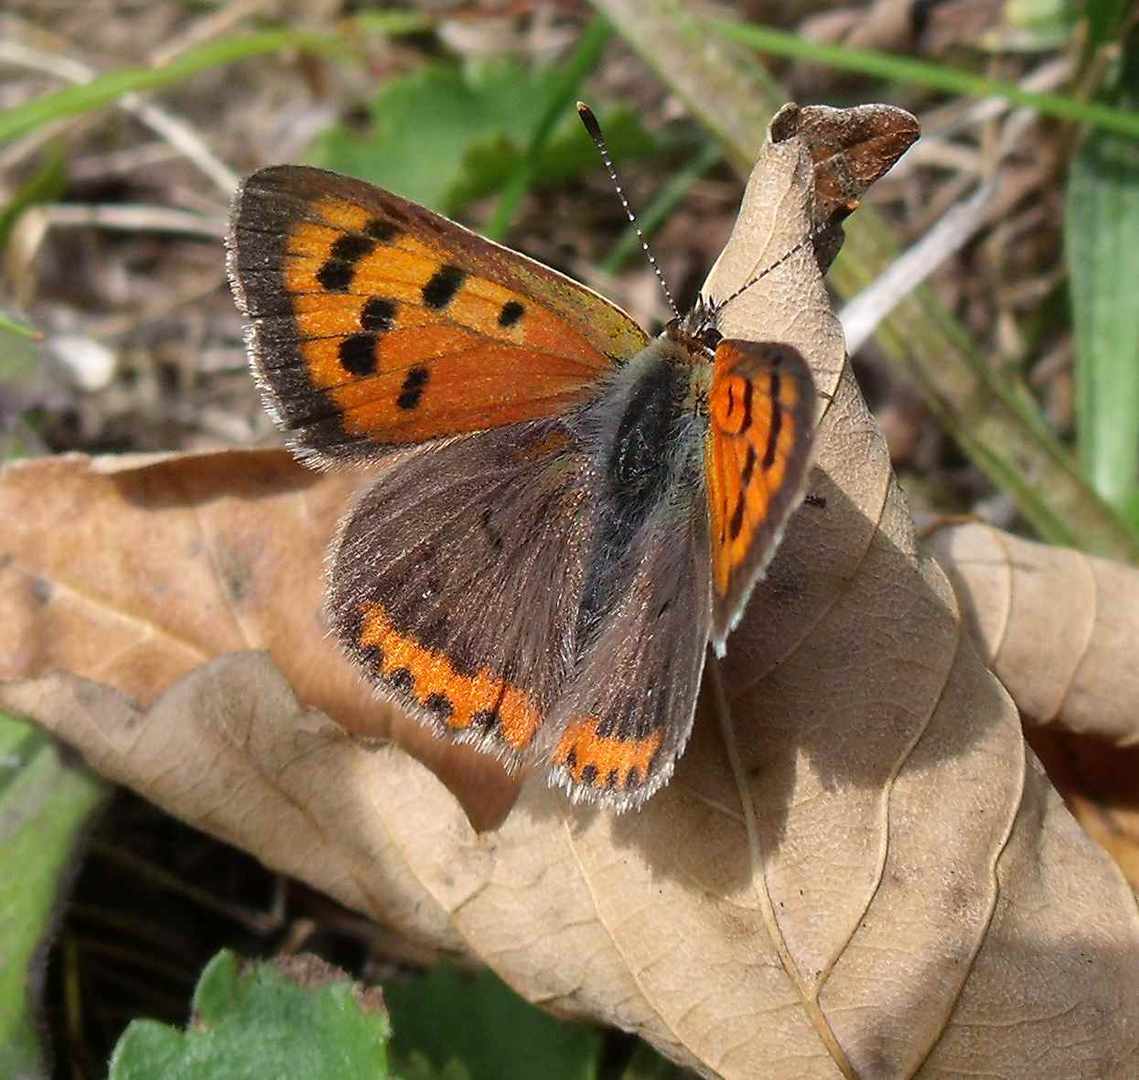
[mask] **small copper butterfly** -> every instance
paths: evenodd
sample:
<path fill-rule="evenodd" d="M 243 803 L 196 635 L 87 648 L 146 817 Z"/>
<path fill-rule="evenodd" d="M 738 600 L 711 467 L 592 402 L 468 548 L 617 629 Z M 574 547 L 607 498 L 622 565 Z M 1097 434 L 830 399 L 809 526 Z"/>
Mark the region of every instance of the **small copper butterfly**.
<path fill-rule="evenodd" d="M 812 451 L 816 394 L 807 362 L 787 343 L 722 338 L 717 319 L 733 296 L 706 285 L 694 308 L 652 340 L 625 312 L 575 281 L 388 191 L 316 168 L 276 165 L 250 175 L 237 194 L 227 246 L 232 287 L 247 324 L 251 364 L 267 407 L 303 461 L 318 468 L 392 457 L 391 467 L 355 502 L 329 555 L 327 612 L 343 648 L 380 692 L 443 737 L 472 743 L 513 767 L 533 762 L 572 797 L 622 810 L 638 806 L 667 781 L 690 735 L 708 644 L 720 652 L 803 495 Z"/>

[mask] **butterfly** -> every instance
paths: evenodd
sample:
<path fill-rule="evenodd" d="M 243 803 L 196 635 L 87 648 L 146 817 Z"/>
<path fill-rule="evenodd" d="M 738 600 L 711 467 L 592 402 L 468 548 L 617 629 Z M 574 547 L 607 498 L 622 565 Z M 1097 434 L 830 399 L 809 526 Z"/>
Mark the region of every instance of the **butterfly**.
<path fill-rule="evenodd" d="M 622 810 L 638 807 L 667 781 L 689 737 L 709 644 L 721 653 L 804 490 L 812 454 L 816 393 L 806 359 L 788 343 L 722 336 L 719 316 L 749 284 L 714 273 L 693 308 L 652 339 L 621 309 L 579 283 L 386 190 L 313 167 L 267 167 L 247 178 L 236 197 L 227 244 L 230 281 L 247 326 L 252 369 L 267 407 L 301 460 L 317 468 L 390 459 L 389 466 L 349 511 L 329 554 L 327 615 L 339 643 L 376 690 L 438 734 L 494 754 L 510 768 L 535 764 L 572 797 Z"/>

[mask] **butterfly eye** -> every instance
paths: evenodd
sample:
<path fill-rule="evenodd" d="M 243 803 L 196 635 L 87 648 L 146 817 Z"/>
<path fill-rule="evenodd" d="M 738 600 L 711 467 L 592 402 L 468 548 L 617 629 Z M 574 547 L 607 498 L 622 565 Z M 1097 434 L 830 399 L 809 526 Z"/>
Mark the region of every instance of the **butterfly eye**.
<path fill-rule="evenodd" d="M 700 341 L 709 351 L 714 351 L 719 344 L 723 337 L 722 333 L 713 326 L 708 326 L 701 330 L 700 335 Z"/>

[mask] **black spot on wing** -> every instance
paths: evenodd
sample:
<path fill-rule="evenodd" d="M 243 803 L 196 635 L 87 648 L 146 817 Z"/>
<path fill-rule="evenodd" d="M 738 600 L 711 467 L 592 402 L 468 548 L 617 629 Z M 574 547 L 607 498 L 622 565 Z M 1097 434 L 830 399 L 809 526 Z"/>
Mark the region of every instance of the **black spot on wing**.
<path fill-rule="evenodd" d="M 447 307 L 462 286 L 466 273 L 459 267 L 448 264 L 440 268 L 423 287 L 422 292 L 424 303 L 433 310 L 441 310 Z"/>
<path fill-rule="evenodd" d="M 360 664 L 367 670 L 377 672 L 381 669 L 384 657 L 383 651 L 378 645 L 372 644 L 358 645 L 355 650 L 355 654 Z"/>
<path fill-rule="evenodd" d="M 729 534 L 732 541 L 736 540 L 742 530 L 745 502 L 744 492 L 742 490 L 737 499 L 736 505 L 729 524 Z"/>
<path fill-rule="evenodd" d="M 744 466 L 741 472 L 740 483 L 741 489 L 746 490 L 750 484 L 757 460 L 757 455 L 753 446 L 749 443 L 747 448 Z"/>
<path fill-rule="evenodd" d="M 389 673 L 386 677 L 388 684 L 396 689 L 404 691 L 409 693 L 413 690 L 415 681 L 412 672 L 406 667 L 400 667 Z"/>
<path fill-rule="evenodd" d="M 766 447 L 762 461 L 762 469 L 766 471 L 771 468 L 774 463 L 778 440 L 781 431 L 783 410 L 779 398 L 781 383 L 781 377 L 773 371 L 770 376 L 771 418 Z"/>
<path fill-rule="evenodd" d="M 354 376 L 366 376 L 374 373 L 377 365 L 376 354 L 376 335 L 369 333 L 361 333 L 346 337 L 340 343 L 338 351 L 339 362 L 345 371 Z"/>
<path fill-rule="evenodd" d="M 498 324 L 502 327 L 507 328 L 516 324 L 521 318 L 525 310 L 524 305 L 515 300 L 510 300 L 505 303 L 500 311 L 498 318 Z"/>
<path fill-rule="evenodd" d="M 355 263 L 374 249 L 375 243 L 371 238 L 362 234 L 348 233 L 337 238 L 330 247 L 330 258 L 349 263 Z"/>
<path fill-rule="evenodd" d="M 497 710 L 482 709 L 477 711 L 472 715 L 471 722 L 472 727 L 484 731 L 490 731 L 498 724 L 498 715 Z"/>
<path fill-rule="evenodd" d="M 365 304 L 361 312 L 360 319 L 361 326 L 364 330 L 374 333 L 382 333 L 392 329 L 397 308 L 395 301 L 380 297 L 371 297 Z"/>
<path fill-rule="evenodd" d="M 365 235 L 382 244 L 389 244 L 400 232 L 399 227 L 393 223 L 380 218 L 374 218 L 365 225 L 363 231 Z"/>
<path fill-rule="evenodd" d="M 360 233 L 348 233 L 337 238 L 331 246 L 328 257 L 318 270 L 316 277 L 321 286 L 331 292 L 347 292 L 352 282 L 358 261 L 373 251 L 377 241 Z"/>
<path fill-rule="evenodd" d="M 450 718 L 454 710 L 453 702 L 446 694 L 435 692 L 428 696 L 423 703 L 425 708 L 430 712 L 441 719 L 446 720 Z"/>
<path fill-rule="evenodd" d="M 409 370 L 402 385 L 400 394 L 397 399 L 397 405 L 400 409 L 409 410 L 416 408 L 422 396 L 424 387 L 429 379 L 429 370 L 424 366 L 418 365 Z"/>
<path fill-rule="evenodd" d="M 328 259 L 319 269 L 316 276 L 318 282 L 327 292 L 347 292 L 354 275 L 354 267 L 348 263 L 333 259 Z"/>

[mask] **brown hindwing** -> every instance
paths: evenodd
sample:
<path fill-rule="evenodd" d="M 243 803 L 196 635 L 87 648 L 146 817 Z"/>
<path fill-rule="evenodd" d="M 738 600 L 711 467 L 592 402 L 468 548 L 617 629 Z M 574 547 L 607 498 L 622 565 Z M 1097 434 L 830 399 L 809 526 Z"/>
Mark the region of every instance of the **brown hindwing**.
<path fill-rule="evenodd" d="M 363 495 L 347 519 L 331 558 L 328 597 L 329 619 L 343 647 L 377 689 L 442 736 L 473 743 L 512 764 L 523 759 L 568 678 L 575 650 L 576 617 L 584 572 L 584 545 L 567 542 L 567 537 L 588 536 L 586 461 L 570 432 L 557 420 L 546 420 L 466 436 L 419 449 L 394 465 Z"/>

